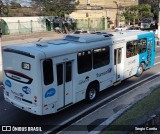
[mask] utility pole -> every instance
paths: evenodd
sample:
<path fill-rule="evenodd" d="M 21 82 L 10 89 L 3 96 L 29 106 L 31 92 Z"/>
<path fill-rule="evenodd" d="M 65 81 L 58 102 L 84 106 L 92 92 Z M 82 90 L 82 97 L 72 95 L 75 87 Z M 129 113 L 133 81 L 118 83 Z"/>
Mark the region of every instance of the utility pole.
<path fill-rule="evenodd" d="M 117 1 L 113 1 L 113 3 L 115 3 L 117 9 L 116 16 L 116 27 L 119 26 L 119 6 Z"/>
<path fill-rule="evenodd" d="M 158 27 L 158 38 L 160 42 L 160 2 L 159 5 L 159 14 Z"/>

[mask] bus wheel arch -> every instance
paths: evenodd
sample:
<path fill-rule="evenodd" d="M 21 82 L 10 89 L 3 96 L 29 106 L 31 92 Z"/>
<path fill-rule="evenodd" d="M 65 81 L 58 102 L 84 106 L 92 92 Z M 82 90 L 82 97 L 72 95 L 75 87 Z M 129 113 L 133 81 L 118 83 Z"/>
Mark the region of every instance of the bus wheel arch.
<path fill-rule="evenodd" d="M 88 86 L 86 92 L 86 98 L 87 102 L 93 102 L 96 98 L 98 94 L 100 85 L 99 86 L 99 81 L 95 80 L 96 81 L 92 81 Z"/>
<path fill-rule="evenodd" d="M 143 62 L 141 62 L 138 68 L 136 76 L 139 77 L 142 75 L 145 68 L 145 63 Z"/>

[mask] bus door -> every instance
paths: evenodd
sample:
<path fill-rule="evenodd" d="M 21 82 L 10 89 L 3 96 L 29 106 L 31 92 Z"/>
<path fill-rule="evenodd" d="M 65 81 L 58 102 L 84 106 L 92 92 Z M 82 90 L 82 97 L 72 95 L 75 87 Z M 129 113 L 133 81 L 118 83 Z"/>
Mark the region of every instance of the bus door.
<path fill-rule="evenodd" d="M 155 57 L 153 56 L 154 52 L 153 54 L 154 49 L 153 51 L 153 44 L 154 46 L 153 41 L 154 43 L 153 38 L 149 38 L 147 44 L 147 57 L 148 65 L 147 63 L 148 67 L 155 65 L 154 64 L 154 59 L 151 57 Z"/>
<path fill-rule="evenodd" d="M 114 51 L 114 68 L 116 77 L 115 78 L 116 80 L 114 81 L 119 81 L 123 79 L 122 77 L 124 76 L 122 76 L 123 72 L 122 74 L 123 69 L 122 54 L 122 48 L 115 48 Z"/>
<path fill-rule="evenodd" d="M 72 104 L 73 100 L 72 98 L 73 94 L 73 90 L 72 75 L 73 77 L 72 71 L 73 73 L 72 69 L 73 61 L 65 61 L 67 62 L 59 63 L 56 65 L 57 75 L 57 81 L 58 91 L 57 89 L 58 93 L 58 107 L 56 108 L 60 109 L 68 105 Z"/>

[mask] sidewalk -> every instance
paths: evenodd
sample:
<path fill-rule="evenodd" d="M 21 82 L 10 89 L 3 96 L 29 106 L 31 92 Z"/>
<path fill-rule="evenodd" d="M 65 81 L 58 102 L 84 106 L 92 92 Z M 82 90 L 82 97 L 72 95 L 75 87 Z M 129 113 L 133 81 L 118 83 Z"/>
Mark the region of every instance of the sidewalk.
<path fill-rule="evenodd" d="M 120 117 L 120 116 L 134 105 L 145 97 L 149 95 L 150 95 L 151 92 L 160 87 L 160 83 L 159 82 L 160 80 L 160 76 L 146 83 L 141 85 L 141 84 L 134 89 L 124 94 L 108 103 L 104 106 L 103 106 L 92 113 L 91 113 L 85 117 L 84 117 L 64 130 L 63 132 L 60 132 L 60 134 L 68 134 L 72 133 L 73 134 L 96 134 L 103 133 L 102 131 L 108 126 L 115 120 Z M 107 132 L 103 134 L 107 134 L 110 132 Z M 124 134 L 123 131 L 122 134 Z M 128 115 L 131 116 L 133 115 Z M 78 131 L 73 131 L 76 130 Z"/>
<path fill-rule="evenodd" d="M 2 35 L 2 40 L 5 41 L 13 40 L 22 39 L 33 38 L 44 37 L 56 35 L 62 35 L 60 34 L 59 34 L 53 31 L 48 31 L 46 32 L 37 32 L 22 34 L 16 34 L 6 35 Z"/>
<path fill-rule="evenodd" d="M 123 133 L 123 134 L 127 133 L 128 134 L 132 134 L 136 132 L 137 134 L 141 132 L 149 134 L 150 133 L 160 132 L 160 109 L 159 105 L 160 99 L 160 87 L 156 89 L 153 92 L 147 96 L 134 105 L 129 109 L 126 111 L 118 118 L 112 123 L 104 130 L 103 134 L 119 134 Z M 149 130 L 151 131 L 148 131 Z"/>
<path fill-rule="evenodd" d="M 64 34 L 60 34 L 53 32 L 39 32 L 37 33 L 26 34 L 18 35 L 3 35 L 2 38 L 2 46 L 8 45 L 23 44 L 29 43 L 42 41 L 53 40 L 63 38 Z"/>

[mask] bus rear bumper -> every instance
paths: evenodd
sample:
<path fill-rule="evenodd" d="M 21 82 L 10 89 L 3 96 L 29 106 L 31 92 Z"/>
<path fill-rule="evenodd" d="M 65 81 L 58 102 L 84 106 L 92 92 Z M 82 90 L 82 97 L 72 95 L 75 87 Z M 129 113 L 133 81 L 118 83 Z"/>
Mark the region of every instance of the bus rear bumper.
<path fill-rule="evenodd" d="M 14 100 L 10 98 L 4 94 L 4 97 L 5 101 L 6 101 L 19 108 L 26 111 L 31 113 L 34 114 L 38 115 L 42 115 L 42 112 L 38 110 L 40 109 L 36 106 L 37 107 L 28 106 L 19 102 Z"/>

